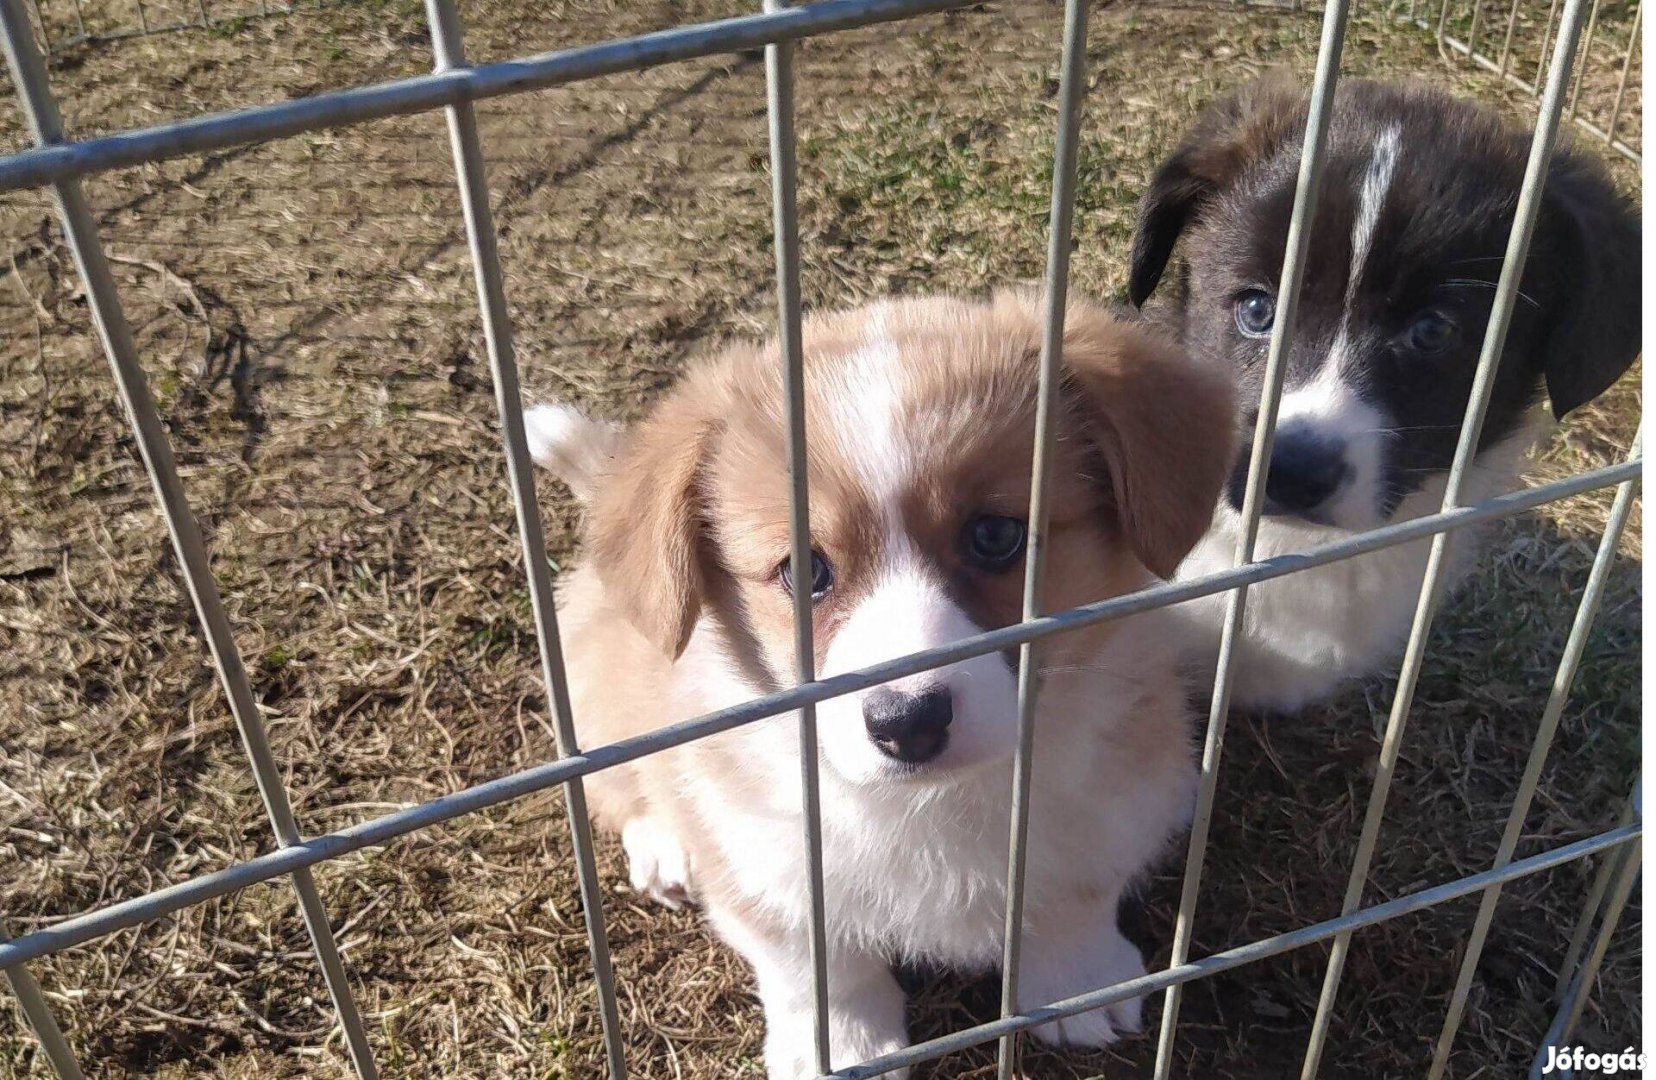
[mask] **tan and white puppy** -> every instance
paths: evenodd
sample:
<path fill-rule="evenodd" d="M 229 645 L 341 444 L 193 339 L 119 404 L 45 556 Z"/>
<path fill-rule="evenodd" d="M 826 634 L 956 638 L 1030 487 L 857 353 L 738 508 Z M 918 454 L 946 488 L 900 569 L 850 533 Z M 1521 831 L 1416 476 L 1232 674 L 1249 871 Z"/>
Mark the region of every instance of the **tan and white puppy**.
<path fill-rule="evenodd" d="M 1041 308 L 1037 297 L 1006 292 L 988 302 L 949 298 L 895 301 L 807 320 L 804 331 L 813 581 L 791 580 L 784 402 L 777 346 L 736 346 L 692 370 L 641 423 L 625 432 L 554 405 L 529 411 L 533 450 L 587 502 L 586 563 L 562 578 L 560 602 L 577 724 L 585 746 L 615 742 L 792 684 L 791 589 L 812 589 L 817 671 L 829 677 L 1020 621 Z M 889 968 L 898 959 L 985 970 L 1002 955 L 1017 656 L 993 652 L 819 705 L 832 1060 L 837 1068 L 906 1046 L 903 996 Z M 1189 819 L 1194 779 L 1190 726 L 1160 612 L 1078 630 L 1042 642 L 1021 1004 L 1032 1007 L 1142 974 L 1142 956 L 1116 929 L 1117 898 Z M 1131 591 L 1172 572 L 1205 529 L 1232 458 L 1233 398 L 1227 378 L 1191 363 L 1153 334 L 1074 301 L 1066 327 L 1043 610 L 1064 609 Z M 635 886 L 673 905 L 694 896 L 720 935 L 753 965 L 766 1017 L 765 1061 L 771 1078 L 814 1076 L 807 897 L 796 717 L 789 713 L 590 777 L 588 792 L 599 823 L 621 833 Z M 1136 1000 L 1045 1026 L 1046 1041 L 1095 1047 L 1139 1026 Z"/>

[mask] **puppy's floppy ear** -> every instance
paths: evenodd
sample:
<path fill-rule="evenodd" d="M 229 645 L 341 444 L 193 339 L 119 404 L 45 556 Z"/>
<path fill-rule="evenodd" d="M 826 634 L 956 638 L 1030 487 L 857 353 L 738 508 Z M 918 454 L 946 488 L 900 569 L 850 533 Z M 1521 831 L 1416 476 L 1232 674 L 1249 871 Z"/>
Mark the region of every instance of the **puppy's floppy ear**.
<path fill-rule="evenodd" d="M 1142 307 L 1158 286 L 1178 239 L 1200 205 L 1216 192 L 1217 184 L 1196 172 L 1194 158 L 1196 150 L 1187 139 L 1156 171 L 1138 203 L 1136 228 L 1130 259 L 1128 299 L 1136 307 Z"/>
<path fill-rule="evenodd" d="M 1575 154 L 1561 153 L 1552 162 L 1544 195 L 1544 209 L 1560 235 L 1556 272 L 1560 283 L 1558 307 L 1548 334 L 1541 366 L 1554 414 L 1558 419 L 1604 392 L 1627 370 L 1641 350 L 1641 227 L 1639 217 L 1599 168 Z"/>
<path fill-rule="evenodd" d="M 1066 325 L 1063 360 L 1066 403 L 1082 432 L 1097 452 L 1119 528 L 1142 565 L 1161 578 L 1169 577 L 1210 526 L 1221 487 L 1231 470 L 1235 451 L 1235 389 L 1231 376 L 1222 367 L 1198 363 L 1161 336 L 1142 326 L 1117 322 L 1099 309 L 1073 306 Z"/>
<path fill-rule="evenodd" d="M 1289 78 L 1278 76 L 1260 80 L 1210 104 L 1174 152 L 1159 166 L 1138 204 L 1136 230 L 1130 261 L 1128 296 L 1133 305 L 1140 308 L 1156 289 L 1181 233 L 1197 217 L 1202 207 L 1236 178 L 1252 162 L 1264 158 L 1304 125 L 1305 102 Z"/>
<path fill-rule="evenodd" d="M 699 614 L 706 587 L 704 469 L 716 430 L 700 400 L 675 394 L 639 424 L 591 503 L 587 537 L 597 573 L 611 594 L 620 599 L 636 629 L 676 660 L 688 643 Z"/>

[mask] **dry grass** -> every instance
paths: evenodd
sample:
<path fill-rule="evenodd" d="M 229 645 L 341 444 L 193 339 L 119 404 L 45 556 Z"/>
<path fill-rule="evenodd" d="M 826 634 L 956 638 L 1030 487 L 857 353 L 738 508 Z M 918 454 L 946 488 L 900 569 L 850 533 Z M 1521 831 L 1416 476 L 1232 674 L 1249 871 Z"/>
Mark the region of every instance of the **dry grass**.
<path fill-rule="evenodd" d="M 88 185 L 304 830 L 318 833 L 544 760 L 553 754 L 442 122 L 428 115 L 101 176 Z M 0 907 L 13 934 L 266 851 L 271 839 L 47 204 L 31 193 L 0 201 L 8 258 L 0 273 L 0 788 Z M 525 375 L 534 390 L 631 415 L 695 353 L 772 322 L 761 65 L 728 57 L 481 106 Z M 802 50 L 800 94 L 807 297 L 814 305 L 924 289 L 974 289 L 1040 272 L 1059 23 L 1055 5 L 1025 1 L 810 43 Z M 601 1057 L 562 803 L 549 793 L 317 869 L 387 1075 L 598 1077 Z M 1488 865 L 1609 500 L 1583 498 L 1497 529 L 1482 572 L 1441 618 L 1404 751 L 1369 898 L 1389 897 Z M 77 1049 L 96 1075 L 339 1076 L 344 1059 L 289 888 L 277 881 L 33 965 Z M 1304 717 L 1233 721 L 1196 941 L 1207 952 L 1327 917 L 1338 909 L 1391 687 L 1379 679 Z M 1127 3 L 1099 10 L 1075 273 L 1082 288 L 1118 294 L 1134 193 L 1199 102 L 1271 65 L 1309 71 L 1317 25 L 1305 16 Z M 53 68 L 72 130 L 82 134 L 415 72 L 430 66 L 417 2 L 385 0 L 69 52 Z M 615 845 L 605 842 L 603 868 L 629 1051 L 641 1077 L 758 1077 L 759 1018 L 740 964 L 692 917 L 647 907 L 627 889 Z M 1638 761 L 1638 530 L 1617 572 L 1530 822 L 1524 852 L 1582 837 L 1611 821 Z M 1325 1075 L 1367 1078 L 1419 1073 L 1435 1034 L 1474 905 L 1466 901 L 1365 932 L 1352 953 Z M 1552 976 L 1591 868 L 1577 864 L 1509 888 L 1458 1046 L 1456 1077 L 1514 1075 L 1545 1027 Z M 1186 1076 L 1279 1077 L 1296 1070 L 1326 955 L 1316 948 L 1200 984 L 1188 994 L 1181 1052 Z M 494 58 L 737 10 L 702 0 L 483 2 L 466 6 L 473 56 Z M 1443 63 L 1423 36 L 1365 16 L 1352 26 L 1350 71 L 1421 75 L 1523 109 L 1493 78 Z M 1633 381 L 1549 446 L 1536 473 L 1553 476 L 1622 454 L 1639 410 Z M 1630 915 L 1589 1013 L 1585 1038 L 1621 1049 L 1639 1028 L 1637 918 Z M 987 984 L 915 975 L 914 1032 L 925 1037 L 994 1013 Z M 1102 1056 L 1024 1055 L 1031 1077 L 1141 1076 L 1153 1043 L 1137 1038 Z M 1165 957 L 1177 881 L 1170 864 L 1129 913 L 1130 932 Z M 8 999 L 0 1008 L 0 1076 L 39 1075 L 43 1066 Z M 572 551 L 574 518 L 548 484 L 544 510 L 558 559 Z M 986 1051 L 946 1060 L 932 1077 L 987 1076 Z M 0 145 L 22 145 L 16 114 L 3 114 Z"/>

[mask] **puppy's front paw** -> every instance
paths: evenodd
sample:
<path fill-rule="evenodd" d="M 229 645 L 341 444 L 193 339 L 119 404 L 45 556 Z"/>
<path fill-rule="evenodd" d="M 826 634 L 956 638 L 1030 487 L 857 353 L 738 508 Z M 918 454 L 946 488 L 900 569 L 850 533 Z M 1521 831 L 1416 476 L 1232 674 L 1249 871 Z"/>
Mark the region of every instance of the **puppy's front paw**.
<path fill-rule="evenodd" d="M 845 1068 L 905 1048 L 908 1044 L 905 1032 L 879 1032 L 862 1025 L 847 1027 L 836 1018 L 831 1021 L 830 1043 L 834 1069 Z M 814 1038 L 809 1031 L 801 1030 L 790 1035 L 779 1031 L 768 1032 L 765 1045 L 765 1058 L 768 1080 L 812 1080 L 821 1075 L 815 1064 Z M 907 1080 L 911 1070 L 904 1068 L 883 1075 L 899 1080 Z"/>
<path fill-rule="evenodd" d="M 895 1026 L 890 1021 L 890 1016 L 882 1009 L 879 1014 L 834 1015 L 830 1018 L 832 1059 L 836 1068 L 848 1067 L 907 1047 L 909 1043 L 901 1012 L 897 1014 Z M 885 1075 L 901 1080 L 906 1080 L 910 1071 L 904 1068 Z"/>
<path fill-rule="evenodd" d="M 682 846 L 674 835 L 651 817 L 637 817 L 628 821 L 622 829 L 622 843 L 628 859 L 630 884 L 639 892 L 649 896 L 671 909 L 678 910 L 695 900 L 689 878 L 688 862 Z"/>
<path fill-rule="evenodd" d="M 1140 952 L 1113 927 L 1097 941 L 1066 954 L 1044 949 L 1031 950 L 1020 978 L 1021 1008 L 1033 1008 L 1143 976 L 1146 972 Z M 1142 998 L 1134 998 L 1032 1028 L 1032 1035 L 1052 1046 L 1101 1047 L 1142 1030 Z"/>
<path fill-rule="evenodd" d="M 863 999 L 852 1002 L 840 1001 L 831 1006 L 829 1021 L 830 1050 L 833 1069 L 844 1069 L 909 1046 L 903 1016 L 901 995 L 885 993 L 886 987 L 876 986 Z M 768 1025 L 765 1052 L 768 1080 L 813 1080 L 821 1074 L 816 1067 L 813 1015 L 806 1008 L 780 1022 L 773 1019 Z M 911 1070 L 904 1068 L 884 1075 L 901 1080 L 907 1080 Z"/>

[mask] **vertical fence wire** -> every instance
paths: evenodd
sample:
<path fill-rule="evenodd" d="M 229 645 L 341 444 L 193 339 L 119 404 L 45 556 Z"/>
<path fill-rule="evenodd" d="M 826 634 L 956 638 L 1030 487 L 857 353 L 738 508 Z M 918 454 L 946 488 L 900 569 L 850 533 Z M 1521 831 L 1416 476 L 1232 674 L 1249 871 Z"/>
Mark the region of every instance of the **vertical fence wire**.
<path fill-rule="evenodd" d="M 38 983 L 23 965 L 19 965 L 6 970 L 6 977 L 26 1021 L 38 1040 L 44 1056 L 60 1080 L 83 1080 L 84 1075 L 75 1057 L 54 1017 Z M 0 926 L 0 944 L 11 940 L 2 925 Z"/>
<path fill-rule="evenodd" d="M 811 542 L 802 333 L 802 310 L 797 202 L 797 143 L 794 122 L 794 44 L 783 42 L 766 47 L 767 107 L 773 202 L 773 234 L 780 344 L 787 411 L 786 449 L 790 487 L 790 562 L 797 679 L 802 684 L 815 679 L 813 628 L 813 546 Z M 799 711 L 798 732 L 809 916 L 808 945 L 812 972 L 813 1046 L 818 1074 L 825 1074 L 832 1068 L 828 1010 L 828 973 L 820 789 L 820 767 L 815 704 L 804 704 Z M 786 0 L 764 0 L 763 9 L 770 13 L 787 7 Z"/>
<path fill-rule="evenodd" d="M 1568 117 L 1573 120 L 1577 115 L 1579 101 L 1586 74 L 1590 66 L 1590 60 L 1599 18 L 1601 0 L 1594 0 L 1589 17 L 1586 32 L 1582 41 L 1579 64 L 1569 102 Z"/>
<path fill-rule="evenodd" d="M 1028 622 L 1039 614 L 1048 524 L 1048 495 L 1054 422 L 1054 398 L 1060 381 L 1083 100 L 1086 87 L 1087 0 L 1066 0 L 1050 213 L 1043 324 L 1040 354 L 1023 597 L 1023 619 Z M 1024 901 L 1038 680 L 1034 642 L 1019 648 L 1017 698 L 1017 738 L 1014 756 L 1000 1011 L 1003 1018 L 1016 1014 L 1022 946 Z M 997 1063 L 998 1080 L 1013 1080 L 1018 1036 L 1010 1033 L 999 1040 Z"/>
<path fill-rule="evenodd" d="M 1549 1048 L 1563 1048 L 1578 1024 L 1593 984 L 1641 869 L 1642 845 L 1632 844 L 1607 853 L 1595 880 L 1593 892 L 1585 905 L 1577 936 L 1560 968 L 1559 1007 L 1542 1041 L 1529 1072 L 1530 1080 L 1541 1080 L 1548 1075 L 1557 1075 L 1565 1071 L 1551 1067 Z M 1594 921 L 1600 901 L 1613 881 L 1610 898 L 1591 951 L 1578 969 L 1575 964 Z M 1621 820 L 1627 824 L 1641 816 L 1639 810 L 1642 794 L 1642 777 L 1635 783 Z"/>
<path fill-rule="evenodd" d="M 98 233 L 97 225 L 78 179 L 67 179 L 52 185 L 64 235 L 86 290 L 88 303 L 165 518 L 188 589 L 226 694 L 273 831 L 282 847 L 300 843 L 300 835 L 227 614 L 220 597 L 203 538 L 178 475 L 166 431 L 157 413 Z M 303 917 L 339 1019 L 353 1064 L 363 1080 L 373 1080 L 378 1073 L 323 904 L 308 867 L 291 875 Z M 63 123 L 48 85 L 44 65 L 17 0 L 0 0 L 0 14 L 8 63 L 34 138 L 40 146 L 64 141 Z"/>
<path fill-rule="evenodd" d="M 1640 872 L 1642 851 L 1641 845 L 1630 845 L 1622 859 L 1594 945 L 1576 975 L 1560 1009 L 1561 1024 L 1556 1025 L 1556 1031 L 1549 1031 L 1548 1043 L 1561 1044 L 1570 1038 L 1579 1022 L 1592 987 Z"/>
<path fill-rule="evenodd" d="M 1242 526 L 1233 565 L 1239 566 L 1253 561 L 1281 395 L 1316 210 L 1349 12 L 1349 0 L 1329 0 L 1325 7 L 1317 64 L 1310 96 L 1293 209 L 1288 232 L 1273 335 L 1269 346 L 1241 513 Z M 1228 595 L 1201 762 L 1201 772 L 1169 964 L 1174 967 L 1186 962 L 1189 954 L 1229 710 L 1232 677 L 1246 608 L 1248 588 L 1242 585 Z M 1154 1075 L 1157 1080 L 1170 1076 L 1182 988 L 1171 986 L 1165 998 Z"/>
<path fill-rule="evenodd" d="M 1483 0 L 1472 0 L 1471 9 L 1471 20 L 1468 31 L 1467 40 L 1467 54 L 1474 57 L 1477 52 L 1477 39 L 1481 24 L 1481 19 L 1483 4 Z"/>
<path fill-rule="evenodd" d="M 38 28 L 40 41 L 43 48 L 47 53 L 52 53 L 56 44 L 52 41 L 44 10 L 41 5 L 40 0 L 28 0 Z"/>
<path fill-rule="evenodd" d="M 1618 87 L 1611 114 L 1605 130 L 1604 141 L 1613 144 L 1624 103 L 1630 73 L 1635 53 L 1639 47 L 1643 0 L 1636 7 L 1631 24 L 1629 41 L 1618 83 Z M 1583 71 L 1587 66 L 1583 62 Z"/>
<path fill-rule="evenodd" d="M 1551 0 L 1539 52 L 1534 85 L 1538 87 L 1542 85 L 1546 70 L 1547 59 L 1549 54 L 1549 47 L 1556 20 L 1559 0 Z"/>
<path fill-rule="evenodd" d="M 1505 82 L 1533 98 L 1541 97 L 1543 77 L 1547 68 L 1558 0 L 1552 0 L 1543 32 L 1534 81 L 1528 81 L 1512 71 L 1513 61 L 1511 46 L 1517 9 L 1509 9 L 1508 34 L 1498 58 L 1478 51 L 1476 41 L 1461 40 L 1448 33 L 1449 16 L 1453 9 L 1448 0 L 1444 0 L 1438 11 L 1436 40 L 1439 51 L 1447 61 L 1456 53 L 1475 66 L 1496 74 Z M 1571 122 L 1635 164 L 1642 164 L 1642 150 L 1616 135 L 1633 59 L 1631 53 L 1620 53 L 1622 75 L 1618 83 L 1609 123 L 1603 126 L 1579 112 L 1580 99 L 1586 79 L 1586 60 L 1596 39 L 1597 3 L 1588 21 L 1586 42 L 1578 65 L 1567 116 Z M 1637 33 L 1643 14 L 1635 9 L 1632 41 L 1638 41 Z M 1425 29 L 1432 29 L 1427 19 L 1414 19 L 1415 23 Z"/>
<path fill-rule="evenodd" d="M 1458 506 L 1463 479 L 1477 451 L 1483 423 L 1524 270 L 1562 112 L 1563 96 L 1585 13 L 1585 0 L 1566 0 L 1553 64 L 1532 144 L 1477 369 L 1442 502 L 1444 510 Z M 1408 716 L 1440 594 L 1452 533 L 1443 533 L 1433 539 L 1392 708 L 1384 734 L 1372 789 L 1342 906 L 1342 914 L 1349 914 L 1360 906 Z M 1349 931 L 1334 939 L 1302 1070 L 1302 1080 L 1313 1080 L 1317 1073 L 1351 939 Z"/>
<path fill-rule="evenodd" d="M 1637 494 L 1638 481 L 1629 481 L 1619 485 L 1611 512 L 1575 615 L 1510 813 L 1492 867 L 1498 870 L 1511 862 L 1569 695 L 1615 561 L 1619 544 Z M 1485 942 L 1502 890 L 1498 884 L 1483 892 L 1428 1073 L 1428 1080 L 1439 1080 L 1444 1074 Z M 1639 457 L 1640 439 L 1636 436 L 1631 457 Z"/>
<path fill-rule="evenodd" d="M 446 108 L 455 169 L 500 417 L 507 469 L 533 609 L 544 682 L 547 687 L 559 756 L 568 757 L 580 752 L 573 721 L 549 565 L 525 430 L 514 342 L 487 183 L 486 167 L 473 104 L 467 101 Z M 583 783 L 575 778 L 564 787 L 588 942 L 596 982 L 607 1067 L 612 1080 L 625 1080 L 626 1070 L 613 971 L 604 921 L 602 898 Z M 438 71 L 465 66 L 463 34 L 454 0 L 426 0 L 436 67 Z"/>
<path fill-rule="evenodd" d="M 1619 849 L 1608 854 L 1600 861 L 1559 969 L 1553 995 L 1555 1002 L 1564 1000 L 1569 991 L 1572 975 L 1586 946 L 1603 899 L 1626 853 Z M 1637 796 L 1626 803 L 1617 819 L 1616 826 L 1621 827 L 1631 823 L 1637 814 Z"/>
<path fill-rule="evenodd" d="M 1508 19 L 1499 60 L 1499 73 L 1504 79 L 1508 74 L 1521 0 L 1512 0 Z"/>

